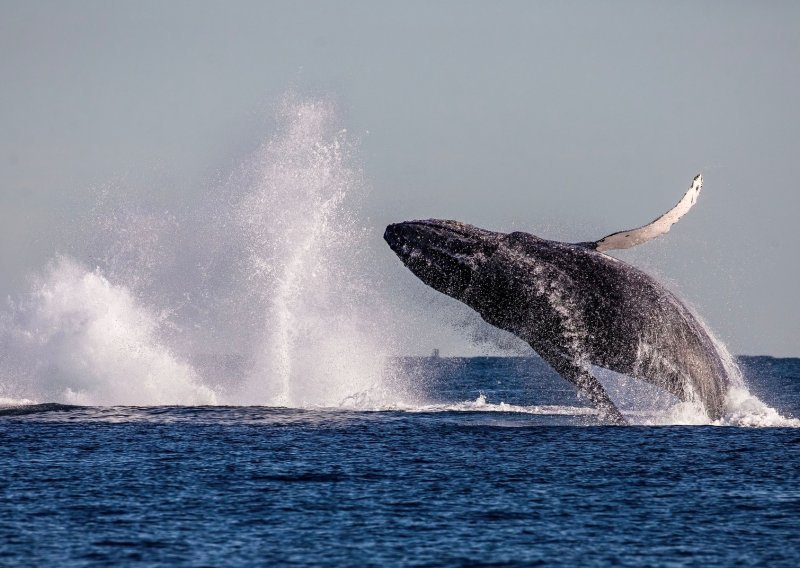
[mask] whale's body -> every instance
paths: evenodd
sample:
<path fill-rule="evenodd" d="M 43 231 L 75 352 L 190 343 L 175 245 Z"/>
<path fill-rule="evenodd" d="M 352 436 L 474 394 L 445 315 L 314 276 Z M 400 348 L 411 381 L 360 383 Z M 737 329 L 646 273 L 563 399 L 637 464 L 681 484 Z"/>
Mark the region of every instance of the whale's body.
<path fill-rule="evenodd" d="M 729 380 L 726 368 L 715 343 L 698 320 L 682 302 L 653 278 L 634 267 L 599 251 L 622 247 L 615 239 L 637 239 L 643 230 L 653 231 L 652 224 L 638 230 L 619 233 L 593 243 L 572 244 L 547 240 L 522 232 L 496 233 L 455 221 L 427 220 L 394 224 L 387 227 L 384 238 L 406 266 L 427 284 L 475 309 L 486 322 L 523 338 L 550 365 L 591 400 L 608 420 L 621 424 L 625 421 L 590 370 L 593 364 L 655 384 L 682 400 L 699 400 L 713 420 L 722 416 Z"/>

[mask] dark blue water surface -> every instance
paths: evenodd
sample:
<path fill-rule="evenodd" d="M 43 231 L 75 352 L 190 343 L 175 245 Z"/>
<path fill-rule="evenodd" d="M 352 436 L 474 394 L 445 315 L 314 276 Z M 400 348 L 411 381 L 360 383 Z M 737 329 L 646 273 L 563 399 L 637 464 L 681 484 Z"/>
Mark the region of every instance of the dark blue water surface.
<path fill-rule="evenodd" d="M 462 565 L 744 565 L 797 566 L 800 561 L 800 429 L 711 426 L 603 426 L 590 414 L 539 414 L 459 410 L 370 412 L 228 407 L 95 408 L 43 405 L 0 409 L 0 565 L 80 565 Z M 430 371 L 422 387 L 438 395 L 441 403 L 472 401 L 482 392 L 490 403 L 580 405 L 567 384 L 546 374 L 535 359 L 407 360 Z M 800 359 L 747 358 L 743 361 L 753 392 L 786 415 L 800 417 Z"/>

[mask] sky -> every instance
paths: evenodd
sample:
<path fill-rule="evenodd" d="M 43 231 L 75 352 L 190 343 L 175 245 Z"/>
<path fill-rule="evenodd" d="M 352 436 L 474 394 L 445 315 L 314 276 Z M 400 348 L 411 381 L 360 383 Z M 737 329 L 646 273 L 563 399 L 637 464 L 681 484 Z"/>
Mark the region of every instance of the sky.
<path fill-rule="evenodd" d="M 800 355 L 800 256 L 797 252 L 800 164 L 799 4 L 795 2 L 477 2 L 459 1 L 393 2 L 54 2 L 0 2 L 0 297 L 24 291 L 27 280 L 70 238 L 72 222 L 93 206 L 99 188 L 124 180 L 129 188 L 145 188 L 166 209 L 188 201 L 270 135 L 272 107 L 288 90 L 335 99 L 346 127 L 359 138 L 359 156 L 370 191 L 364 210 L 377 230 L 371 244 L 375 260 L 407 286 L 417 285 L 380 239 L 383 225 L 413 218 L 454 218 L 498 231 L 524 230 L 546 238 L 579 242 L 643 224 L 675 205 L 695 174 L 704 173 L 705 185 L 698 205 L 666 237 L 617 255 L 655 275 L 690 303 L 736 354 Z"/>

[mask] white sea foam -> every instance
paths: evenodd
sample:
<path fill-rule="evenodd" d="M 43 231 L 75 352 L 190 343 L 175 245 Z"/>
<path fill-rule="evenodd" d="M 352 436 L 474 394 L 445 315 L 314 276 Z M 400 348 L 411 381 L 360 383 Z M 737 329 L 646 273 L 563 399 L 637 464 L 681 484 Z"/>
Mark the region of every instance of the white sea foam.
<path fill-rule="evenodd" d="M 450 404 L 434 404 L 422 405 L 407 409 L 419 412 L 495 412 L 540 415 L 578 416 L 597 415 L 597 410 L 593 408 L 563 405 L 513 405 L 501 401 L 497 403 L 489 403 L 485 394 L 480 394 L 475 401 L 466 401 Z"/>
<path fill-rule="evenodd" d="M 562 405 L 516 405 L 503 402 L 489 402 L 485 394 L 479 394 L 475 400 L 467 400 L 458 402 L 433 404 L 417 401 L 404 400 L 399 397 L 395 403 L 379 402 L 392 397 L 382 397 L 374 398 L 365 393 L 364 397 L 351 397 L 335 408 L 335 410 L 351 410 L 367 412 L 380 412 L 393 411 L 417 413 L 440 413 L 445 412 L 500 413 L 523 414 L 546 416 L 581 416 L 594 415 L 598 413 L 596 409 L 589 407 Z M 323 406 L 318 409 L 332 408 Z"/>
<path fill-rule="evenodd" d="M 632 425 L 661 426 L 698 426 L 702 425 L 746 427 L 800 427 L 800 420 L 784 417 L 744 389 L 735 389 L 729 395 L 725 415 L 717 421 L 711 421 L 701 404 L 696 402 L 677 402 L 660 409 L 628 410 L 623 413 Z M 396 410 L 414 412 L 477 412 L 525 414 L 543 416 L 594 416 L 598 414 L 597 410 L 591 407 L 563 405 L 515 405 L 502 402 L 492 403 L 488 402 L 486 396 L 481 393 L 476 400 L 442 404 L 406 404 L 369 408 L 369 410 Z"/>
<path fill-rule="evenodd" d="M 632 424 L 649 425 L 700 425 L 750 427 L 800 427 L 800 420 L 782 416 L 779 412 L 756 397 L 745 387 L 732 387 L 729 391 L 725 404 L 724 413 L 720 419 L 712 421 L 699 401 L 673 402 L 660 409 L 652 409 L 628 411 L 624 413 Z"/>
<path fill-rule="evenodd" d="M 739 366 L 727 347 L 700 316 L 696 315 L 697 319 L 701 322 L 720 356 L 728 378 L 729 386 L 725 401 L 724 414 L 720 419 L 712 422 L 699 402 L 687 402 L 675 404 L 662 418 L 664 424 L 685 424 L 689 425 L 710 424 L 721 426 L 762 427 L 800 427 L 800 420 L 785 417 L 751 393 Z"/>
<path fill-rule="evenodd" d="M 714 424 L 722 425 L 756 427 L 800 427 L 800 419 L 788 418 L 781 415 L 773 408 L 769 406 L 752 394 L 745 387 L 733 387 L 729 391 L 726 403 L 726 415 Z"/>
<path fill-rule="evenodd" d="M 37 404 L 37 401 L 35 400 L 24 398 L 18 398 L 0 397 L 0 407 L 10 407 L 23 406 Z"/>

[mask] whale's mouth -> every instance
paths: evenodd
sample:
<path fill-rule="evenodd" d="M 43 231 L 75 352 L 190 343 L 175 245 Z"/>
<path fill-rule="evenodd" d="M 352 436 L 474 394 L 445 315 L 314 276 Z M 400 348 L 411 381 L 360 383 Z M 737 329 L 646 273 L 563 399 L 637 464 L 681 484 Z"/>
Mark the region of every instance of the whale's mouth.
<path fill-rule="evenodd" d="M 493 232 L 455 221 L 443 220 L 423 220 L 398 223 L 389 225 L 384 234 L 384 239 L 405 265 L 426 284 L 441 292 L 458 299 L 469 286 L 473 275 L 497 249 L 501 235 Z"/>

